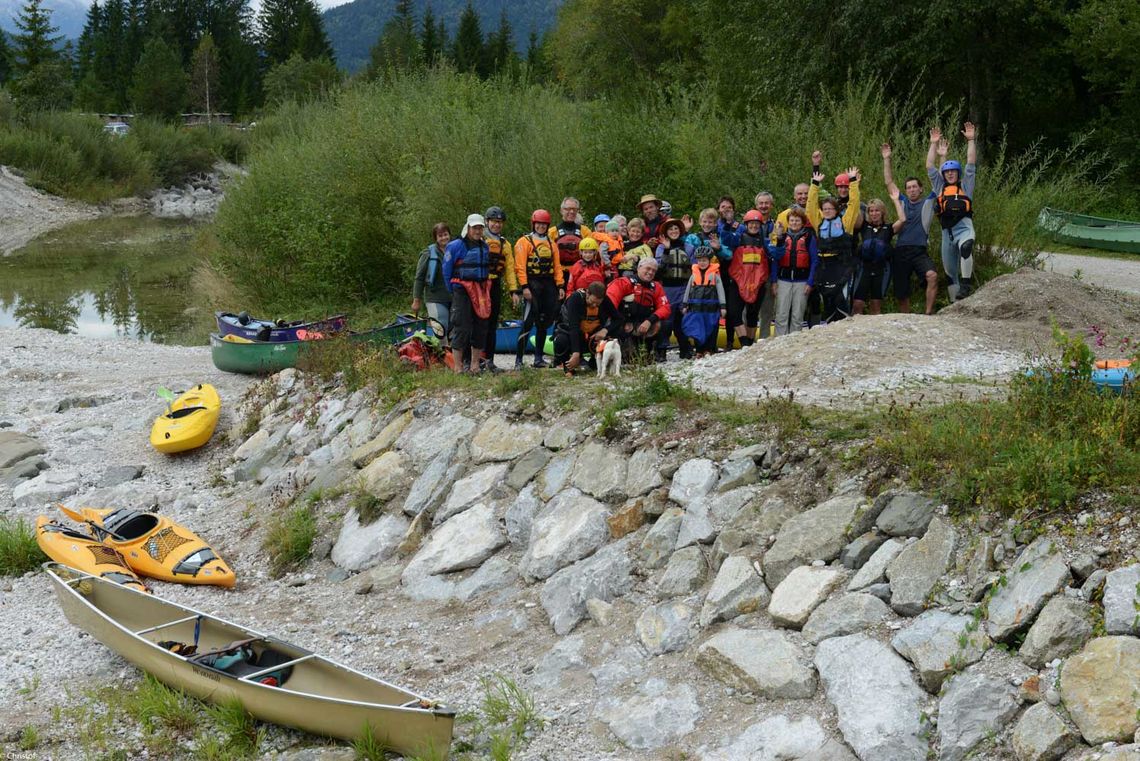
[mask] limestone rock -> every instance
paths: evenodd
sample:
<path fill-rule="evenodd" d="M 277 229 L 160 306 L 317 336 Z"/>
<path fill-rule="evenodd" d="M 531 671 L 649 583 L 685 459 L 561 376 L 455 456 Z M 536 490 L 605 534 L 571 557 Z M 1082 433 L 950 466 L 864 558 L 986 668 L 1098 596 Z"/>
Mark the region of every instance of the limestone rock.
<path fill-rule="evenodd" d="M 852 522 L 863 500 L 859 496 L 847 495 L 832 498 L 805 512 L 788 519 L 778 533 L 776 542 L 765 555 L 763 561 L 765 577 L 770 587 L 777 585 L 796 567 L 818 560 L 829 561 L 837 557 L 846 543 L 848 527 Z"/>
<path fill-rule="evenodd" d="M 609 540 L 609 530 L 606 521 L 608 510 L 604 505 L 573 488 L 561 493 L 542 510 L 532 523 L 530 543 L 520 565 L 522 575 L 529 580 L 546 579 L 560 569 L 591 554 Z"/>
<path fill-rule="evenodd" d="M 658 467 L 659 452 L 653 447 L 647 447 L 635 451 L 630 457 L 628 462 L 625 492 L 628 496 L 633 497 L 645 494 L 661 486 L 664 482 Z"/>
<path fill-rule="evenodd" d="M 258 453 L 269 441 L 271 437 L 270 432 L 264 428 L 259 428 L 242 443 L 237 448 L 233 454 L 234 459 L 238 461 L 243 461 L 248 459 Z"/>
<path fill-rule="evenodd" d="M 512 468 L 506 482 L 508 487 L 517 490 L 521 490 L 535 478 L 549 462 L 552 456 L 549 450 L 542 447 L 536 447 L 521 457 Z"/>
<path fill-rule="evenodd" d="M 884 580 L 888 568 L 906 546 L 902 540 L 892 538 L 884 542 L 855 574 L 848 585 L 848 591 L 860 591 Z"/>
<path fill-rule="evenodd" d="M 699 621 L 702 628 L 718 621 L 727 621 L 741 615 L 755 612 L 767 606 L 770 599 L 770 595 L 762 577 L 757 573 L 750 559 L 745 556 L 729 556 L 722 564 L 710 589 L 700 613 Z"/>
<path fill-rule="evenodd" d="M 716 486 L 718 474 L 716 463 L 704 458 L 698 458 L 684 462 L 674 475 L 669 491 L 669 499 L 681 505 L 687 507 L 709 493 Z"/>
<path fill-rule="evenodd" d="M 699 499 L 689 505 L 685 510 L 677 537 L 676 548 L 678 549 L 699 543 L 708 544 L 715 540 L 716 532 L 710 517 L 708 502 L 704 499 Z"/>
<path fill-rule="evenodd" d="M 475 463 L 513 461 L 541 443 L 543 438 L 543 431 L 539 426 L 527 423 L 512 424 L 499 415 L 493 415 L 482 423 L 475 432 L 471 442 L 471 453 Z"/>
<path fill-rule="evenodd" d="M 759 487 L 753 486 L 745 486 L 716 494 L 709 494 L 703 501 L 707 504 L 709 517 L 718 526 L 731 523 L 755 497 L 759 491 Z"/>
<path fill-rule="evenodd" d="M 829 701 L 837 708 L 840 730 L 848 743 L 863 760 L 924 761 L 927 757 L 928 745 L 924 737 L 926 730 L 921 719 L 926 693 L 915 683 L 905 661 L 881 643 L 862 634 L 826 639 L 816 649 L 815 664 Z"/>
<path fill-rule="evenodd" d="M 381 502 L 386 502 L 405 489 L 409 475 L 406 467 L 408 463 L 407 458 L 400 452 L 388 451 L 379 456 L 360 472 L 359 481 L 360 487 Z"/>
<path fill-rule="evenodd" d="M 716 750 L 701 756 L 701 761 L 801 761 L 812 758 L 821 760 L 825 757 L 816 755 L 825 748 L 828 740 L 826 733 L 817 721 L 809 716 L 803 716 L 794 720 L 784 715 L 776 715 L 763 720 L 747 728 L 731 742 Z"/>
<path fill-rule="evenodd" d="M 813 670 L 802 662 L 803 654 L 783 633 L 775 631 L 743 629 L 731 626 L 721 630 L 699 647 L 696 662 L 715 678 L 736 689 L 755 693 L 767 699 L 776 700 L 810 698 L 815 692 L 816 682 Z"/>
<path fill-rule="evenodd" d="M 639 559 L 642 565 L 648 569 L 662 568 L 674 550 L 684 515 L 684 511 L 679 508 L 669 508 L 660 516 L 647 533 L 641 543 L 639 551 Z"/>
<path fill-rule="evenodd" d="M 1005 680 L 979 673 L 966 672 L 951 679 L 948 688 L 940 701 L 938 725 L 941 743 L 940 761 L 962 761 L 983 741 L 1001 732 L 1017 713 L 1019 709 L 1016 690 Z"/>
<path fill-rule="evenodd" d="M 332 562 L 339 567 L 349 571 L 359 571 L 376 565 L 393 555 L 409 527 L 409 522 L 401 515 L 385 515 L 367 526 L 361 526 L 355 510 L 350 510 L 345 516 L 338 539 L 332 548 L 331 557 Z"/>
<path fill-rule="evenodd" d="M 576 459 L 575 454 L 571 452 L 557 455 L 551 460 L 538 478 L 539 488 L 539 495 L 545 502 L 552 499 L 568 485 Z"/>
<path fill-rule="evenodd" d="M 889 607 L 881 600 L 869 594 L 857 593 L 843 595 L 826 601 L 813 611 L 802 629 L 805 639 L 814 644 L 831 637 L 847 635 L 863 631 L 882 622 L 890 613 Z"/>
<path fill-rule="evenodd" d="M 640 687 L 639 694 L 629 698 L 608 696 L 599 701 L 594 714 L 603 721 L 625 746 L 638 750 L 652 750 L 673 744 L 692 731 L 701 715 L 695 689 L 687 684 L 671 685 L 658 678 L 652 678 Z"/>
<path fill-rule="evenodd" d="M 431 422 L 418 421 L 404 430 L 397 440 L 397 445 L 407 456 L 411 462 L 426 462 L 436 457 L 439 453 L 466 441 L 476 428 L 476 421 L 459 414 L 451 414 Z"/>
<path fill-rule="evenodd" d="M 363 468 L 378 456 L 392 448 L 401 435 L 408 427 L 412 421 L 412 412 L 408 410 L 392 419 L 375 438 L 353 449 L 351 455 L 353 463 L 357 468 Z"/>
<path fill-rule="evenodd" d="M 890 536 L 917 537 L 923 536 L 934 515 L 935 502 L 920 493 L 903 492 L 892 496 L 876 520 L 876 524 L 880 531 Z"/>
<path fill-rule="evenodd" d="M 1016 560 L 1007 576 L 1007 584 L 1000 586 L 989 602 L 987 627 L 990 636 L 996 641 L 1003 642 L 1029 627 L 1048 599 L 1062 589 L 1070 577 L 1069 569 L 1061 554 L 1049 539 L 1042 537 L 1026 548 Z"/>
<path fill-rule="evenodd" d="M 45 471 L 34 477 L 17 484 L 12 490 L 12 497 L 17 507 L 34 507 L 61 501 L 79 491 L 80 483 L 78 474 L 70 471 L 52 469 Z"/>
<path fill-rule="evenodd" d="M 613 604 L 596 598 L 591 598 L 586 601 L 586 609 L 588 614 L 592 621 L 599 626 L 608 626 L 612 619 Z"/>
<path fill-rule="evenodd" d="M 1103 595 L 1105 629 L 1110 634 L 1126 634 L 1135 636 L 1140 633 L 1140 617 L 1137 612 L 1140 608 L 1140 592 L 1137 591 L 1140 586 L 1140 563 L 1107 572 Z"/>
<path fill-rule="evenodd" d="M 507 542 L 491 505 L 479 503 L 436 528 L 429 537 L 426 543 L 409 564 L 404 575 L 435 575 L 477 567 Z"/>
<path fill-rule="evenodd" d="M 99 488 L 107 488 L 112 487 L 135 480 L 141 477 L 143 470 L 142 466 L 134 465 L 122 465 L 118 466 L 111 466 L 105 470 L 98 484 Z"/>
<path fill-rule="evenodd" d="M 461 476 L 465 467 L 462 462 L 456 462 L 458 455 L 458 447 L 451 447 L 442 451 L 433 458 L 427 467 L 415 480 L 409 489 L 403 505 L 403 512 L 411 517 L 422 513 L 433 514 Z"/>
<path fill-rule="evenodd" d="M 1090 640 L 1081 651 L 1067 660 L 1061 668 L 1060 696 L 1086 742 L 1093 745 L 1111 741 L 1130 742 L 1138 726 L 1138 712 L 1140 708 L 1140 640 L 1125 636 L 1109 636 Z"/>
<path fill-rule="evenodd" d="M 857 537 L 843 548 L 839 557 L 841 564 L 850 570 L 856 571 L 862 568 L 887 539 L 884 535 L 873 532 L 868 532 Z"/>
<path fill-rule="evenodd" d="M 890 582 L 892 594 L 891 607 L 899 615 L 914 616 L 923 611 L 935 586 L 953 563 L 956 539 L 953 529 L 939 518 L 933 518 L 923 538 L 906 547 L 888 567 L 886 575 Z"/>
<path fill-rule="evenodd" d="M 508 538 L 512 544 L 524 547 L 529 545 L 531 530 L 534 518 L 542 508 L 542 504 L 536 495 L 536 488 L 532 483 L 520 491 L 516 498 L 506 512 L 505 517 L 505 526 Z"/>
<path fill-rule="evenodd" d="M 644 509 L 644 500 L 640 497 L 636 497 L 625 502 L 622 507 L 607 518 L 607 523 L 609 527 L 611 538 L 619 539 L 635 531 L 645 524 L 647 519 Z"/>
<path fill-rule="evenodd" d="M 972 617 L 963 615 L 954 615 L 941 610 L 930 610 L 916 617 L 913 622 L 894 637 L 891 642 L 892 647 L 901 655 L 913 663 L 923 685 L 929 692 L 937 694 L 945 678 L 957 668 L 963 668 L 980 660 L 992 644 L 989 638 Z"/>
<path fill-rule="evenodd" d="M 1079 737 L 1057 713 L 1046 703 L 1038 703 L 1027 709 L 1016 725 L 1012 737 L 1012 745 L 1018 761 L 1056 761 L 1078 742 Z"/>
<path fill-rule="evenodd" d="M 0 431 L 0 469 L 9 468 L 24 460 L 38 456 L 46 453 L 46 449 L 35 439 L 22 433 L 11 431 Z"/>
<path fill-rule="evenodd" d="M 543 446 L 552 451 L 558 451 L 567 449 L 575 444 L 580 439 L 580 435 L 571 427 L 564 425 L 553 425 L 546 433 L 543 439 Z"/>
<path fill-rule="evenodd" d="M 586 606 L 587 600 L 596 599 L 608 602 L 629 592 L 632 585 L 632 562 L 629 556 L 629 539 L 606 545 L 592 556 L 560 570 L 545 582 L 540 597 L 541 603 L 556 634 L 566 635 L 580 622 L 587 612 Z"/>
<path fill-rule="evenodd" d="M 1084 645 L 1092 633 L 1091 613 L 1090 606 L 1084 601 L 1064 596 L 1056 596 L 1048 602 L 1029 631 L 1019 653 L 1024 662 L 1035 668 L 1041 668 L 1054 659 L 1064 658 Z"/>
<path fill-rule="evenodd" d="M 680 650 L 687 646 L 692 638 L 691 624 L 693 623 L 694 611 L 683 602 L 666 602 L 646 609 L 639 617 L 635 626 L 637 636 L 651 656 Z"/>
<path fill-rule="evenodd" d="M 505 476 L 509 466 L 503 462 L 487 466 L 455 482 L 445 502 L 437 511 L 434 517 L 434 524 L 439 525 L 485 498 L 495 486 L 501 483 Z"/>
<path fill-rule="evenodd" d="M 753 538 L 741 529 L 725 529 L 718 533 L 717 537 L 714 541 L 709 555 L 710 566 L 714 571 L 719 569 L 727 557 L 749 544 Z"/>
<path fill-rule="evenodd" d="M 759 471 L 754 461 L 749 458 L 743 458 L 728 461 L 722 465 L 720 478 L 716 486 L 716 492 L 726 492 L 741 487 L 757 483 L 759 479 Z"/>
<path fill-rule="evenodd" d="M 845 579 L 844 573 L 838 570 L 822 567 L 800 566 L 787 575 L 775 589 L 768 607 L 768 612 L 775 625 L 798 629 L 804 625 L 815 608 L 821 604 Z"/>
<path fill-rule="evenodd" d="M 699 548 L 690 546 L 679 550 L 672 555 L 661 577 L 657 583 L 657 591 L 659 596 L 664 598 L 688 595 L 700 588 L 706 581 L 708 573 L 708 566 L 703 554 Z"/>
<path fill-rule="evenodd" d="M 579 450 L 571 478 L 572 485 L 585 493 L 605 501 L 624 498 L 627 472 L 626 458 L 618 451 L 609 449 L 597 442 L 591 441 Z"/>

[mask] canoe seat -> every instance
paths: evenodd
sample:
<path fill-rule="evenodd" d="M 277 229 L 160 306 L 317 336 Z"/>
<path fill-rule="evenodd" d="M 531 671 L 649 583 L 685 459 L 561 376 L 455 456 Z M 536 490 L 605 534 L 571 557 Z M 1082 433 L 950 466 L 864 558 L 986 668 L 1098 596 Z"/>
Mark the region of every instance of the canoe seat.
<path fill-rule="evenodd" d="M 265 646 L 259 652 L 253 648 L 258 639 L 237 641 L 219 649 L 189 658 L 191 662 L 238 678 L 264 671 L 268 668 L 294 661 L 293 657 Z M 284 668 L 264 674 L 255 681 L 272 686 L 282 686 L 292 674 L 292 666 L 285 666 Z"/>

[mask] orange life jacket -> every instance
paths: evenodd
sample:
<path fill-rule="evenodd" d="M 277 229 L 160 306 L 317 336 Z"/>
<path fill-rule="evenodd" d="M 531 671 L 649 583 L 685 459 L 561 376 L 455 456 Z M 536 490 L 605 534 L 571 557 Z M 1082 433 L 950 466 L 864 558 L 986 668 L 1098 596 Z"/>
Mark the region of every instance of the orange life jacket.
<path fill-rule="evenodd" d="M 936 199 L 936 210 L 942 227 L 948 229 L 964 218 L 972 217 L 972 200 L 964 191 L 962 185 L 951 185 L 947 184 Z"/>

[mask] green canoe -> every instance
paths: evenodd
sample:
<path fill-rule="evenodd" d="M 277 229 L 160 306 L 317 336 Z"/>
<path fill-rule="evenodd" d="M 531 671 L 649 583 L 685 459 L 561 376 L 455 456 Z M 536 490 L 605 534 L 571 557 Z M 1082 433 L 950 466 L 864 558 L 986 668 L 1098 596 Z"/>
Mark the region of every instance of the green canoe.
<path fill-rule="evenodd" d="M 331 341 L 347 341 L 353 344 L 366 345 L 394 345 L 419 330 L 431 333 L 426 320 L 395 325 L 364 332 L 352 333 L 328 339 L 304 341 L 279 341 L 273 342 L 225 340 L 215 333 L 210 336 L 212 359 L 216 368 L 222 371 L 245 374 L 272 374 L 287 368 L 294 367 L 320 346 Z"/>
<path fill-rule="evenodd" d="M 1060 211 L 1046 207 L 1039 213 L 1038 226 L 1050 232 L 1057 241 L 1071 245 L 1095 248 L 1113 251 L 1140 254 L 1140 222 L 1109 219 Z"/>

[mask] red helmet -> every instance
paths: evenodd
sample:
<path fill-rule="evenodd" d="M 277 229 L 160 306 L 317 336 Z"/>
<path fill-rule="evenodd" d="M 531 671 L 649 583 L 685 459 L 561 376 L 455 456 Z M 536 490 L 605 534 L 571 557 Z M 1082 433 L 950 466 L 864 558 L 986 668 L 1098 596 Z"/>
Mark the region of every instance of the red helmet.
<path fill-rule="evenodd" d="M 843 173 L 836 176 L 833 184 L 837 187 L 849 187 L 850 183 L 849 177 L 847 173 Z"/>
<path fill-rule="evenodd" d="M 762 213 L 758 210 L 752 209 L 745 213 L 743 220 L 746 223 L 752 221 L 762 222 L 764 221 Z"/>
<path fill-rule="evenodd" d="M 531 219 L 532 224 L 539 223 L 544 223 L 549 225 L 551 223 L 552 219 L 551 213 L 543 209 L 538 209 L 533 212 Z"/>

